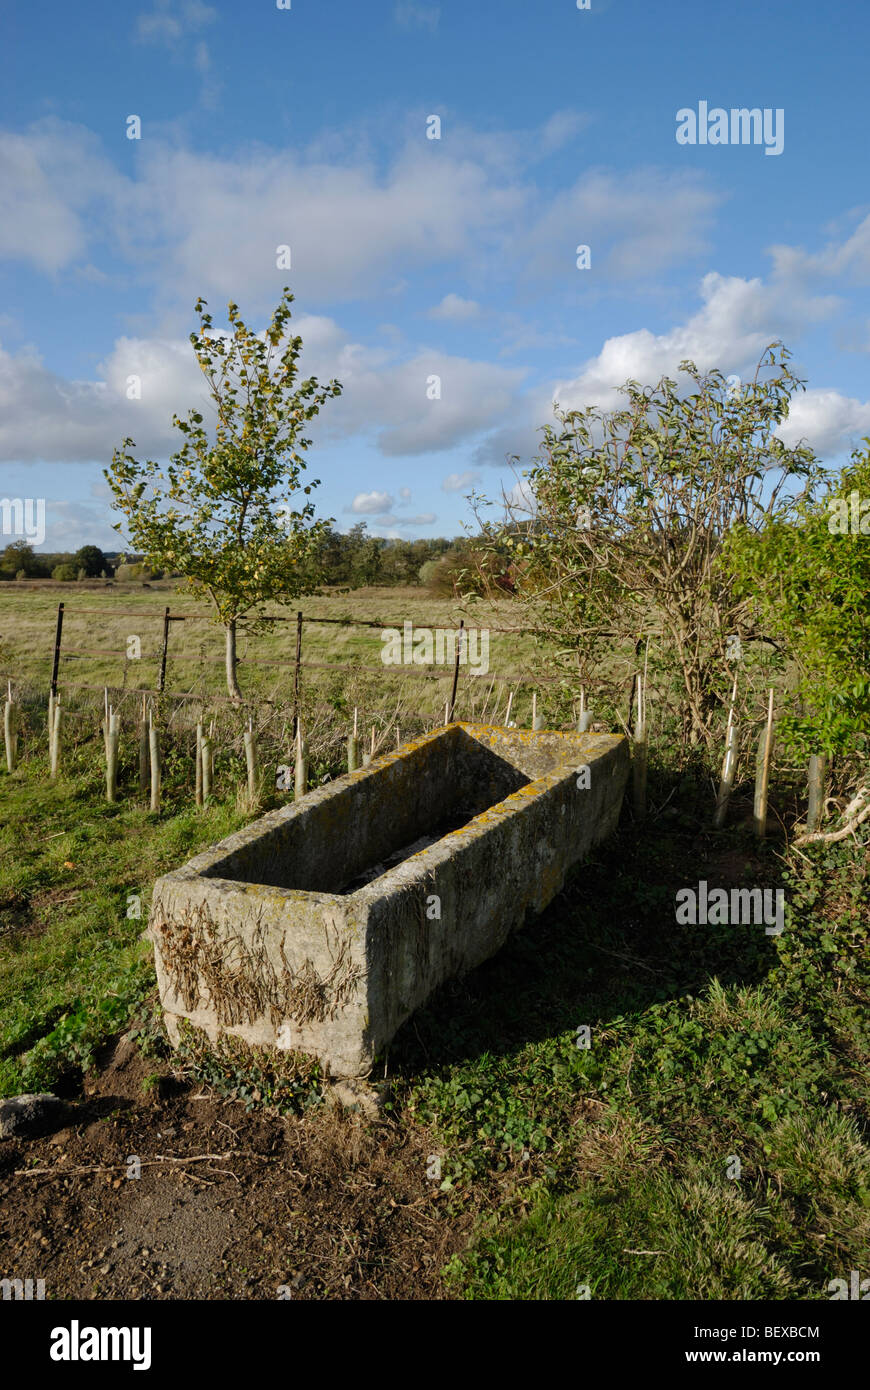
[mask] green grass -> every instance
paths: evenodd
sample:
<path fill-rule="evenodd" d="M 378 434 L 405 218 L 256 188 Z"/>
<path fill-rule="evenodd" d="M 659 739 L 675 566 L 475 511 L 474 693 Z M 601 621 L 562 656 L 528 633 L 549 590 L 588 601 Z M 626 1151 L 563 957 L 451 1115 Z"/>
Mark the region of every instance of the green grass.
<path fill-rule="evenodd" d="M 139 939 L 146 923 L 151 886 L 155 877 L 245 822 L 233 803 L 197 813 L 192 807 L 160 819 L 138 804 L 102 802 L 92 774 L 61 778 L 54 786 L 38 779 L 45 771 L 38 765 L 26 765 L 11 778 L 3 774 L 0 796 L 0 1094 L 52 1087 L 68 1070 L 88 1065 L 95 1047 L 120 1028 L 155 983 L 150 949 Z M 131 896 L 139 896 L 141 918 L 128 917 Z"/>
<path fill-rule="evenodd" d="M 475 1237 L 445 1273 L 455 1294 L 471 1299 L 638 1298 L 825 1298 L 828 1281 L 866 1270 L 870 1217 L 868 1058 L 868 853 L 851 841 L 785 858 L 776 842 L 759 849 L 739 822 L 739 799 L 725 834 L 706 831 L 712 804 L 709 769 L 678 773 L 657 747 L 650 765 L 650 804 L 667 807 L 639 832 L 627 814 L 620 832 L 579 870 L 549 911 L 470 977 L 451 982 L 399 1032 L 387 1057 L 389 1111 L 400 1125 L 424 1131 L 442 1161 L 438 1200 L 476 1219 Z M 190 749 L 168 737 L 163 811 L 152 817 L 135 793 L 135 747 L 124 737 L 120 803 L 104 802 L 101 746 L 94 711 L 83 711 L 68 742 L 63 777 L 50 786 L 36 706 L 26 760 L 12 778 L 0 769 L 0 1094 L 74 1084 L 100 1044 L 127 1025 L 155 984 L 150 949 L 140 941 L 154 877 L 239 827 L 250 815 L 236 794 L 244 775 L 239 748 L 226 746 L 219 757 L 218 800 L 206 813 L 193 807 Z M 678 926 L 674 893 L 702 879 L 713 885 L 783 887 L 786 895 L 786 931 L 773 939 L 759 926 Z M 317 1077 L 279 1074 L 228 1054 L 190 1058 L 213 1085 L 248 1099 L 304 1108 L 316 1097 Z M 337 684 L 329 700 L 311 706 L 324 731 L 317 776 L 336 775 L 346 724 L 348 690 Z M 141 898 L 141 919 L 126 916 L 129 896 Z M 581 1026 L 591 1029 L 591 1047 L 577 1047 Z"/>
<path fill-rule="evenodd" d="M 772 849 L 757 855 L 739 831 L 705 840 L 652 825 L 642 837 L 628 828 L 582 871 L 557 908 L 514 940 L 484 969 L 447 989 L 403 1031 L 390 1057 L 404 1078 L 409 1112 L 432 1128 L 442 1161 L 442 1189 L 460 1210 L 486 1192 L 486 1221 L 467 1255 L 454 1260 L 448 1273 L 456 1291 L 473 1298 L 576 1298 L 578 1285 L 607 1298 L 823 1298 L 828 1281 L 864 1266 L 870 1232 L 869 1098 L 867 855 L 851 845 L 816 851 L 816 863 L 785 870 Z M 776 873 L 786 892 L 786 929 L 771 939 L 757 926 L 681 927 L 674 922 L 674 890 L 707 875 L 713 883 L 730 881 L 715 865 L 725 846 L 744 863 L 735 881 L 765 883 Z M 591 1047 L 578 1048 L 578 1025 L 591 1027 Z"/>
<path fill-rule="evenodd" d="M 26 587 L 12 582 L 0 583 L 0 673 L 47 690 L 50 677 L 58 602 L 66 604 L 59 681 L 154 691 L 158 675 L 165 605 L 188 620 L 171 626 L 166 682 L 167 691 L 195 691 L 204 697 L 225 695 L 223 630 L 210 621 L 208 605 L 178 592 L 178 581 L 155 581 L 145 591 L 140 584 L 63 584 L 46 581 Z M 514 626 L 516 609 L 509 601 L 457 601 L 434 597 L 421 588 L 377 588 L 300 598 L 287 606 L 270 605 L 269 610 L 289 618 L 262 632 L 245 635 L 243 623 L 239 635 L 240 683 L 246 698 L 285 699 L 292 686 L 296 643 L 295 611 L 300 608 L 307 617 L 365 619 L 400 628 L 406 619 L 418 626 L 457 628 L 461 617 L 474 628 Z M 415 708 L 432 715 L 443 710 L 453 674 L 448 668 L 436 679 L 381 665 L 381 629 L 310 622 L 303 629 L 303 662 L 315 663 L 303 672 L 303 686 L 321 695 L 335 684 L 328 671 L 318 669 L 318 662 L 370 666 L 371 674 L 358 679 L 342 672 L 338 685 L 343 689 L 358 687 L 358 704 L 377 703 L 377 695 L 386 682 L 394 696 L 400 689 Z M 534 639 L 524 634 L 492 632 L 490 640 L 489 676 L 471 679 L 481 700 L 493 674 L 534 673 L 540 668 Z M 127 661 L 124 655 L 128 636 L 140 637 L 142 659 Z M 531 706 L 531 691 L 518 697 L 520 710 Z M 118 610 L 133 609 L 133 616 L 114 616 Z M 107 654 L 76 656 L 75 649 Z"/>

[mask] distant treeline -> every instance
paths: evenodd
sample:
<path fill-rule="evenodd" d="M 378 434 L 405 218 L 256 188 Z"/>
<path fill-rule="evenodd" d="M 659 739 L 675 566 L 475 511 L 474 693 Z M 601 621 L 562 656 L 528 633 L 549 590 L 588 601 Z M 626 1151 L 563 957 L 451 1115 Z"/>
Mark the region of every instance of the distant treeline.
<path fill-rule="evenodd" d="M 368 534 L 366 522 L 359 522 L 346 533 L 327 528 L 307 576 L 308 587 L 335 586 L 353 589 L 366 586 L 422 586 L 434 593 L 451 594 L 455 587 L 475 588 L 471 578 L 474 569 L 472 544 L 467 538 L 387 539 Z M 91 578 L 113 578 L 121 582 L 180 577 L 177 573 L 146 567 L 141 556 L 103 551 L 97 546 L 87 545 L 74 552 L 35 552 L 28 542 L 19 540 L 8 545 L 0 555 L 0 581 L 41 578 L 70 582 Z"/>

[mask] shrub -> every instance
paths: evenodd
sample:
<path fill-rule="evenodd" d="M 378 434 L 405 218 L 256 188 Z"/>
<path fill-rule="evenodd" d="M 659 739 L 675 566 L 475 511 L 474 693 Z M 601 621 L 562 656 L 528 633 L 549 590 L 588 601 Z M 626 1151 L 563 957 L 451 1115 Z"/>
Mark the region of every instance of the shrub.
<path fill-rule="evenodd" d="M 121 582 L 133 582 L 137 581 L 146 582 L 163 577 L 163 571 L 158 569 L 152 570 L 143 563 L 125 563 L 119 565 L 115 571 L 115 579 Z"/>
<path fill-rule="evenodd" d="M 63 563 L 56 566 L 52 571 L 51 578 L 56 581 L 62 581 L 66 582 L 73 581 L 77 578 L 76 570 L 73 564 L 67 563 Z"/>

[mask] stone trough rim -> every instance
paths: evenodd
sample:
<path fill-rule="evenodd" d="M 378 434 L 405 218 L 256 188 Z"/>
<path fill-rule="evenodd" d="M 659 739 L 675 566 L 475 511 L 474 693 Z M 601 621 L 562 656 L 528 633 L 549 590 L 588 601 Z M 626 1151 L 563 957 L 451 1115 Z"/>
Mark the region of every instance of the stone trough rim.
<path fill-rule="evenodd" d="M 375 757 L 368 766 L 332 779 L 300 799 L 266 813 L 197 855 L 181 867 L 161 875 L 162 882 L 182 884 L 201 883 L 211 885 L 225 894 L 246 894 L 261 890 L 288 900 L 352 908 L 381 897 L 385 889 L 424 883 L 438 864 L 458 852 L 457 836 L 472 841 L 490 816 L 509 817 L 520 813 L 531 797 L 537 797 L 558 784 L 570 771 L 567 759 L 477 814 L 466 824 L 448 833 L 349 894 L 324 890 L 291 888 L 241 879 L 219 877 L 206 872 L 209 863 L 220 862 L 236 851 L 232 842 L 258 824 L 265 831 L 304 814 L 311 805 L 311 796 L 337 794 L 341 789 L 378 773 L 413 749 L 444 737 L 450 730 L 481 731 L 538 738 L 541 734 L 552 734 L 576 747 L 578 742 L 593 747 L 622 742 L 624 735 L 559 729 L 525 730 L 468 721 L 454 721 Z"/>

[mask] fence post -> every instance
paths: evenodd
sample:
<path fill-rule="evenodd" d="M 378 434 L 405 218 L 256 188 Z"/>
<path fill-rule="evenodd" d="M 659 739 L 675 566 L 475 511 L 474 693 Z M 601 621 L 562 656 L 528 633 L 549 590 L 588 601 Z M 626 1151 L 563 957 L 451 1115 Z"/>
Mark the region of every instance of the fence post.
<path fill-rule="evenodd" d="M 165 610 L 163 624 L 163 635 L 160 672 L 158 686 L 158 693 L 164 692 L 166 667 L 170 621 L 170 608 L 168 605 Z"/>
<path fill-rule="evenodd" d="M 459 669 L 464 637 L 464 619 L 460 619 L 459 640 L 457 645 L 455 658 L 453 679 L 451 696 L 449 708 L 449 714 L 445 721 L 448 724 L 453 721 L 459 674 Z"/>
<path fill-rule="evenodd" d="M 51 680 L 50 695 L 54 701 L 57 697 L 57 682 L 62 636 L 63 623 L 65 606 L 63 602 L 59 602 L 58 608 Z"/>

